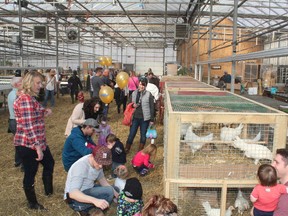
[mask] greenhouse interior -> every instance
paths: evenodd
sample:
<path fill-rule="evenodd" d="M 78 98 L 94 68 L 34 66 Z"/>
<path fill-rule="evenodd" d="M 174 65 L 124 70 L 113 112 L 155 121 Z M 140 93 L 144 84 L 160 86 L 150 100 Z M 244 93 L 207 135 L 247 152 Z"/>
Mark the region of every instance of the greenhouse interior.
<path fill-rule="evenodd" d="M 177 208 L 158 215 L 203 216 L 251 216 L 258 216 L 257 201 L 253 201 L 255 187 L 258 183 L 257 171 L 264 165 L 269 165 L 278 174 L 279 184 L 288 185 L 288 128 L 288 0 L 0 0 L 0 119 L 1 123 L 0 142 L 6 149 L 0 153 L 0 164 L 6 177 L 0 177 L 0 191 L 6 191 L 0 199 L 0 215 L 99 215 L 74 209 L 63 201 L 66 176 L 71 174 L 63 170 L 62 155 L 63 145 L 69 137 L 65 130 L 65 123 L 70 121 L 78 98 L 74 98 L 71 79 L 79 79 L 81 91 L 86 100 L 96 98 L 106 112 L 105 116 L 113 131 L 123 143 L 127 152 L 127 167 L 131 177 L 139 178 L 143 188 L 143 203 L 142 215 L 146 216 L 145 210 L 155 197 L 156 193 L 166 197 L 165 203 Z M 33 70 L 43 74 L 43 99 L 36 98 L 40 105 L 53 111 L 51 120 L 45 120 L 47 139 L 55 160 L 54 179 L 54 194 L 50 197 L 39 195 L 44 191 L 41 187 L 42 180 L 38 169 L 37 197 L 44 206 L 50 208 L 49 212 L 32 210 L 30 200 L 27 208 L 21 183 L 24 174 L 13 166 L 14 152 L 13 137 L 7 136 L 7 120 L 11 120 L 10 108 L 8 95 L 14 88 L 13 77 L 22 77 L 24 81 L 26 74 L 33 74 Z M 155 126 L 155 140 L 150 133 L 142 144 L 143 126 L 139 122 L 141 134 L 137 134 L 132 147 L 129 141 L 137 115 L 137 107 L 142 106 L 141 116 L 144 120 L 144 108 L 139 100 L 143 100 L 141 90 L 142 86 L 153 98 L 153 115 L 147 124 L 146 132 Z M 138 152 L 138 137 L 140 137 L 140 146 L 157 145 L 157 153 L 154 158 L 155 165 L 147 175 L 140 175 L 131 164 L 133 154 Z M 288 201 L 288 194 L 277 197 L 270 215 L 279 216 L 288 215 L 288 206 L 279 212 L 281 202 Z M 131 212 L 124 215 L 118 212 L 118 199 L 107 208 L 96 206 L 102 215 L 134 216 Z M 100 70 L 103 80 L 99 93 L 95 96 L 93 80 Z M 55 85 L 52 96 L 46 95 L 51 72 L 55 74 Z M 131 122 L 124 124 L 129 103 L 136 111 L 131 113 Z M 286 164 L 282 171 L 275 164 L 281 156 Z M 14 182 L 12 194 L 4 184 L 8 182 Z M 105 71 L 108 71 L 109 84 L 105 83 Z M 110 174 L 110 168 L 104 169 L 105 176 Z M 83 123 L 75 123 L 73 127 L 83 127 Z M 158 205 L 153 211 L 166 209 Z M 23 82 L 18 92 L 26 88 Z M 283 149 L 285 157 L 277 152 Z M 137 83 L 130 81 L 135 75 Z M 6 206 L 6 193 L 10 204 Z M 99 133 L 92 138 L 98 139 Z M 28 169 L 24 167 L 25 176 Z M 15 208 L 17 202 L 20 209 Z"/>

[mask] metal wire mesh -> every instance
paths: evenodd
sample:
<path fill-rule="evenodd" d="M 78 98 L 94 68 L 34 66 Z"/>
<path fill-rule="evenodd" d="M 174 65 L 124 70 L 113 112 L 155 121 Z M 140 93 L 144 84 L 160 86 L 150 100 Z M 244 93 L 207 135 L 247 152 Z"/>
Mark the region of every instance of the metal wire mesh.
<path fill-rule="evenodd" d="M 179 211 L 179 215 L 186 216 L 194 216 L 207 215 L 207 208 L 212 208 L 215 215 L 220 215 L 221 199 L 222 192 L 221 188 L 212 186 L 207 188 L 201 187 L 184 187 L 178 184 L 174 184 L 171 188 L 172 198 L 175 203 L 177 203 Z M 252 207 L 252 203 L 249 201 L 249 197 L 252 191 L 252 188 L 228 188 L 226 196 L 226 207 L 225 205 L 226 212 L 232 209 L 232 215 L 241 215 L 246 216 L 250 215 L 250 208 Z M 237 199 L 237 208 L 234 206 Z M 239 201 L 241 201 L 239 206 Z M 230 207 L 233 206 L 233 208 Z"/>
<path fill-rule="evenodd" d="M 185 123 L 181 125 L 181 136 L 179 156 L 179 177 L 181 178 L 220 179 L 255 179 L 255 173 L 257 170 L 259 163 L 271 163 L 272 156 L 274 132 L 273 125 L 263 124 L 236 124 L 228 125 L 212 123 L 201 124 L 193 127 L 193 124 Z M 238 136 L 241 143 L 239 145 L 234 141 Z M 243 145 L 247 145 L 246 149 L 244 149 Z M 250 155 L 252 151 L 253 156 Z"/>
<path fill-rule="evenodd" d="M 206 93 L 203 95 L 196 94 L 186 95 L 170 92 L 170 98 L 173 111 L 188 112 L 228 112 L 261 113 L 275 113 L 276 111 L 267 108 L 254 103 L 231 94 L 227 94 L 212 92 L 210 94 Z"/>

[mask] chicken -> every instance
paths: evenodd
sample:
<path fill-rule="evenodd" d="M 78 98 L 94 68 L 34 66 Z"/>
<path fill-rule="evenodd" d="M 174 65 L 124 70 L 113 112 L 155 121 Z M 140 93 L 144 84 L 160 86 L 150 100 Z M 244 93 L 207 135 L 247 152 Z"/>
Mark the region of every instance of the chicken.
<path fill-rule="evenodd" d="M 252 139 L 243 139 L 244 141 L 248 143 L 251 142 L 258 142 L 261 138 L 261 131 Z"/>
<path fill-rule="evenodd" d="M 180 129 L 180 133 L 181 139 L 185 138 L 185 134 L 186 134 L 188 127 L 192 124 L 186 123 L 182 123 Z"/>
<path fill-rule="evenodd" d="M 195 123 L 191 123 L 193 129 L 197 129 L 202 127 L 203 123 L 199 122 L 193 122 Z"/>
<path fill-rule="evenodd" d="M 244 155 L 249 158 L 253 158 L 254 160 L 255 165 L 257 165 L 258 164 L 260 159 L 267 159 L 272 161 L 272 152 L 265 146 L 258 144 L 248 144 L 237 136 L 236 137 L 232 144 L 234 148 L 238 148 L 243 151 L 244 151 Z"/>
<path fill-rule="evenodd" d="M 250 207 L 248 200 L 244 198 L 241 190 L 239 188 L 237 195 L 234 206 L 236 207 L 234 208 L 238 208 L 238 213 L 240 213 L 242 215 L 244 211 L 249 209 Z"/>
<path fill-rule="evenodd" d="M 204 123 L 183 123 L 182 122 L 180 131 L 181 139 L 182 139 L 184 138 L 188 128 L 190 127 L 188 126 L 192 126 L 192 130 L 193 129 L 201 128 L 203 124 Z"/>
<path fill-rule="evenodd" d="M 242 122 L 238 127 L 234 128 L 230 128 L 225 126 L 226 127 L 221 128 L 220 137 L 221 140 L 224 141 L 234 141 L 232 140 L 236 138 L 235 137 L 240 135 L 242 131 L 243 126 Z"/>
<path fill-rule="evenodd" d="M 213 140 L 213 133 L 210 133 L 209 135 L 201 137 L 197 136 L 196 134 L 192 132 L 192 126 L 189 126 L 186 133 L 184 140 L 185 140 L 187 145 L 189 145 L 193 154 L 198 150 L 202 148 L 205 143 Z M 198 142 L 188 142 L 190 141 L 200 141 Z"/>
<path fill-rule="evenodd" d="M 211 206 L 209 202 L 207 201 L 203 202 L 202 201 L 202 206 L 203 206 L 205 211 L 207 215 L 208 216 L 220 216 L 220 209 L 218 208 L 211 208 Z M 235 207 L 231 206 L 226 210 L 225 215 L 226 216 L 231 216 L 232 214 L 232 210 L 234 210 L 234 208 Z"/>

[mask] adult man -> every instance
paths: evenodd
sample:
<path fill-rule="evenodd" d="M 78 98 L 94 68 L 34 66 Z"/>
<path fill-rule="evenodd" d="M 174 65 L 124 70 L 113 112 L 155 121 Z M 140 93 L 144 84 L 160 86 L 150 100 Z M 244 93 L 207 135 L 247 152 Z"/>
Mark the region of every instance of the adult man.
<path fill-rule="evenodd" d="M 77 75 L 77 71 L 75 69 L 73 72 L 73 76 L 72 76 L 68 79 L 68 83 L 70 88 L 70 95 L 72 100 L 72 104 L 74 104 L 75 100 L 77 100 L 77 96 L 79 92 L 79 86 L 81 91 L 82 89 L 83 91 L 83 87 L 80 79 Z"/>
<path fill-rule="evenodd" d="M 53 69 L 49 69 L 48 68 L 47 73 L 45 80 L 45 86 L 46 84 L 45 91 L 45 95 L 43 105 L 45 108 L 47 105 L 48 99 L 50 98 L 51 107 L 54 107 L 55 104 L 54 93 L 56 90 L 56 76 L 55 78 L 56 71 Z"/>
<path fill-rule="evenodd" d="M 70 135 L 66 139 L 62 153 L 62 162 L 64 166 L 65 171 L 69 172 L 68 171 L 73 164 L 74 163 L 83 156 L 87 155 L 92 153 L 92 149 L 90 149 L 86 147 L 86 143 L 89 144 L 89 143 L 93 145 L 94 146 L 96 146 L 91 137 L 98 128 L 99 133 L 99 125 L 97 121 L 94 119 L 90 118 L 85 121 L 83 125 L 73 128 Z"/>
<path fill-rule="evenodd" d="M 9 118 L 8 133 L 12 133 L 13 135 L 14 136 L 16 132 L 16 121 L 14 111 L 13 104 L 16 99 L 16 94 L 22 83 L 22 77 L 20 77 L 14 76 L 11 81 L 11 85 L 13 88 L 8 95 L 7 99 L 8 103 L 9 114 Z M 18 152 L 17 151 L 15 147 L 15 159 L 14 163 L 15 167 L 16 167 L 20 166 L 22 162 Z"/>
<path fill-rule="evenodd" d="M 272 166 L 275 167 L 276 171 L 277 171 L 277 175 L 281 183 L 287 186 L 288 186 L 288 150 L 284 149 L 277 149 L 275 158 L 274 159 L 272 163 Z M 287 216 L 288 214 L 288 204 L 287 206 L 288 200 L 288 194 L 282 194 L 280 198 L 276 209 L 274 212 L 273 216 Z"/>
<path fill-rule="evenodd" d="M 90 69 L 87 76 L 86 81 L 86 91 L 88 91 L 90 95 L 90 98 L 94 97 L 93 96 L 92 80 L 93 76 L 93 71 L 94 70 Z"/>
<path fill-rule="evenodd" d="M 118 197 L 118 194 L 113 188 L 107 181 L 104 175 L 102 167 L 104 165 L 110 165 L 112 162 L 112 157 L 111 150 L 104 146 L 98 146 L 93 149 L 92 154 L 87 155 L 83 157 L 73 164 L 69 170 L 66 182 L 64 198 L 69 205 L 73 210 L 78 211 L 82 215 L 88 215 L 96 207 L 102 210 L 106 209 L 112 201 L 114 196 Z M 96 180 L 100 184 L 93 184 Z"/>
<path fill-rule="evenodd" d="M 156 85 L 156 86 L 158 89 L 159 91 L 160 87 L 160 81 L 158 77 L 156 77 L 152 71 L 152 69 L 149 73 L 148 71 L 148 77 L 149 83 L 151 83 L 155 85 Z"/>
<path fill-rule="evenodd" d="M 102 80 L 104 84 L 105 85 L 109 86 L 113 88 L 114 86 L 113 82 L 109 79 L 109 69 L 105 69 L 103 72 L 102 76 Z M 104 108 L 103 109 L 103 113 L 106 117 L 108 115 L 109 105 L 110 104 L 105 104 Z"/>
<path fill-rule="evenodd" d="M 100 76 L 101 76 L 102 70 L 102 68 L 98 67 L 96 68 L 96 72 L 95 76 L 93 76 L 92 80 L 93 94 L 93 98 L 98 98 L 99 100 L 99 92 L 101 87 L 104 86 L 104 83 Z"/>
<path fill-rule="evenodd" d="M 227 73 L 229 72 L 225 71 L 224 70 L 224 74 L 220 79 L 218 85 L 219 88 L 226 88 L 226 83 L 231 83 L 231 75 Z"/>

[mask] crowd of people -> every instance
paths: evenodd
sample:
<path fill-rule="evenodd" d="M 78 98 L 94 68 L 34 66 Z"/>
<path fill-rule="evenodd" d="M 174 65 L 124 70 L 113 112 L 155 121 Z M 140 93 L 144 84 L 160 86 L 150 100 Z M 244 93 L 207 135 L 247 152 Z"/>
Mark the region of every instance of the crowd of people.
<path fill-rule="evenodd" d="M 129 178 L 126 156 L 129 152 L 125 150 L 124 145 L 114 133 L 108 122 L 108 105 L 103 104 L 100 99 L 99 94 L 101 87 L 108 85 L 112 87 L 116 84 L 110 76 L 109 70 L 97 69 L 91 72 L 86 88 L 91 98 L 85 100 L 82 85 L 75 70 L 68 81 L 70 89 L 72 103 L 78 102 L 67 122 L 65 133 L 66 138 L 62 153 L 62 162 L 67 175 L 64 198 L 70 207 L 82 215 L 101 215 L 110 205 L 114 200 L 117 204 L 117 215 L 140 215 L 144 204 L 142 200 L 142 186 L 139 178 Z M 46 141 L 45 124 L 44 118 L 50 116 L 55 105 L 55 95 L 57 88 L 56 70 L 46 70 L 46 76 L 40 71 L 30 71 L 21 76 L 21 72 L 10 81 L 13 88 L 8 97 L 9 115 L 8 131 L 14 135 L 15 155 L 15 167 L 22 165 L 24 174 L 23 187 L 28 203 L 28 208 L 36 210 L 47 210 L 37 199 L 35 189 L 35 178 L 40 163 L 43 167 L 42 178 L 46 196 L 51 196 L 53 192 L 53 175 L 55 162 Z M 139 151 L 144 148 L 146 140 L 145 134 L 149 124 L 154 122 L 154 99 L 151 93 L 146 90 L 148 78 L 136 79 L 134 89 L 130 94 L 131 100 L 135 104 L 136 114 L 133 120 L 135 124 L 132 128 L 126 146 L 131 145 L 139 127 L 141 132 L 140 145 Z M 153 146 L 153 151 L 142 150 L 135 157 L 135 164 L 130 164 L 137 170 L 153 167 L 147 164 L 147 159 L 150 163 L 150 155 L 155 155 L 157 148 L 153 143 L 145 147 L 149 149 Z M 117 106 L 123 105 L 124 112 L 130 92 L 127 85 L 126 89 L 119 89 L 119 95 L 115 97 Z M 103 171 L 103 166 L 110 166 L 112 172 L 108 179 L 115 180 L 113 185 L 108 182 Z M 93 134 L 97 134 L 98 138 L 93 140 Z M 39 101 L 39 95 L 43 93 L 43 98 Z M 144 174 L 142 170 L 141 175 L 146 175 L 148 171 Z M 118 109 L 120 114 L 120 106 Z"/>
<path fill-rule="evenodd" d="M 113 79 L 118 74 L 111 74 L 108 69 L 97 68 L 91 71 L 86 88 L 91 98 L 85 100 L 82 85 L 74 86 L 75 90 L 71 95 L 72 103 L 79 100 L 67 122 L 65 133 L 66 138 L 62 153 L 62 163 L 67 175 L 65 186 L 64 200 L 72 209 L 82 215 L 103 215 L 113 201 L 117 204 L 117 215 L 124 216 L 177 215 L 177 206 L 170 200 L 160 195 L 155 195 L 145 204 L 142 199 L 143 193 L 141 178 L 155 168 L 153 160 L 157 152 L 157 146 L 153 143 L 146 145 L 146 134 L 148 127 L 154 124 L 155 116 L 155 104 L 158 99 L 159 91 L 159 81 L 152 71 L 147 72 L 147 76 L 136 77 L 134 70 L 130 74 L 127 89 L 117 89 L 121 92 L 115 98 L 118 113 L 120 113 L 119 103 L 125 109 L 127 101 L 131 101 L 135 109 L 125 146 L 113 131 L 109 124 L 108 111 L 109 106 L 101 102 L 99 95 L 100 89 L 106 85 L 114 87 L 116 83 Z M 46 141 L 45 125 L 44 118 L 49 117 L 55 104 L 55 100 L 50 98 L 54 97 L 55 83 L 55 71 L 50 69 L 45 79 L 42 73 L 35 71 L 28 72 L 22 77 L 18 75 L 12 78 L 11 84 L 14 88 L 8 96 L 9 118 L 8 131 L 14 135 L 15 155 L 15 166 L 22 166 L 24 171 L 23 188 L 30 209 L 41 210 L 47 209 L 37 201 L 35 189 L 35 178 L 39 164 L 43 165 L 42 178 L 46 196 L 51 196 L 53 192 L 53 175 L 55 162 Z M 277 216 L 288 215 L 287 203 L 288 199 L 288 149 L 278 149 L 271 165 L 265 164 L 260 166 L 257 174 L 260 182 L 251 193 L 250 199 L 254 206 L 251 215 L 272 215 Z M 138 149 L 131 162 L 127 164 L 126 156 L 129 152 L 139 127 L 140 129 L 140 137 Z M 139 178 L 129 178 L 128 165 L 138 174 Z M 46 89 L 43 104 L 37 100 L 41 89 Z M 102 168 L 109 167 L 111 175 L 106 178 Z M 77 73 L 73 73 L 73 80 L 77 80 Z M 123 100 L 122 90 L 127 98 Z M 48 108 L 48 99 L 50 99 L 50 108 Z M 92 138 L 95 134 L 99 139 Z M 277 184 L 278 177 L 281 184 Z M 110 184 L 111 180 L 114 180 L 114 184 Z"/>

